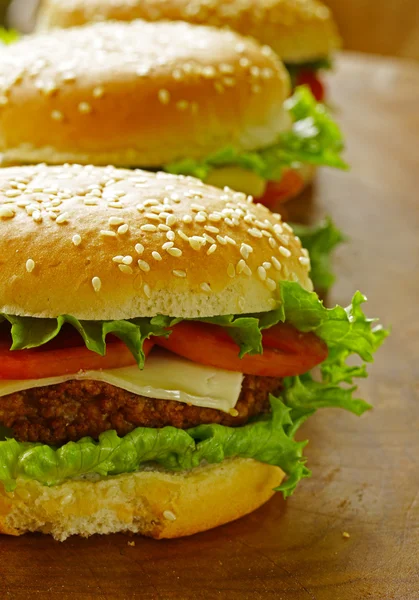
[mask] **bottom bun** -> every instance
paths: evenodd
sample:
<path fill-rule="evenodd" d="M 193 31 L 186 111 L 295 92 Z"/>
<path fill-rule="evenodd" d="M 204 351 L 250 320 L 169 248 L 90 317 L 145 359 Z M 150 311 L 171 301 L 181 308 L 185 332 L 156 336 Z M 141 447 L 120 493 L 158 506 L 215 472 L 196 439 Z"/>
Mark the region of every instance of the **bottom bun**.
<path fill-rule="evenodd" d="M 87 537 L 94 534 L 106 534 L 118 532 L 128 532 L 139 533 L 156 539 L 181 537 L 207 530 L 239 518 L 253 511 L 270 499 L 274 493 L 273 489 L 281 484 L 284 474 L 279 468 L 250 459 L 235 458 L 226 460 L 219 464 L 199 467 L 190 471 L 177 473 L 154 469 L 100 479 L 90 478 L 68 481 L 59 485 L 48 487 L 32 480 L 19 479 L 15 491 L 8 492 L 0 488 L 0 534 L 19 535 L 34 531 L 51 534 L 56 539 L 62 541 L 75 534 Z"/>

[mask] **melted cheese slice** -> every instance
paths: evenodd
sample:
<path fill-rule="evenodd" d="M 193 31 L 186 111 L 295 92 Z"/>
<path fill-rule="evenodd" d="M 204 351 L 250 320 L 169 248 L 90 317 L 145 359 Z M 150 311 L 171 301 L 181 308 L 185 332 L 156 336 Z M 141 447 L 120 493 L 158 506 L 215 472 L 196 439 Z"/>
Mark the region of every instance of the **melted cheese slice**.
<path fill-rule="evenodd" d="M 137 366 L 132 366 L 115 369 L 92 371 L 81 371 L 75 374 L 32 380 L 6 380 L 0 381 L 0 397 L 32 388 L 54 385 L 71 380 L 93 380 L 107 383 L 135 394 L 151 398 L 177 401 L 200 407 L 206 407 L 228 412 L 235 407 L 241 390 L 243 374 L 197 364 L 186 359 L 161 349 L 155 349 L 147 359 L 144 369 L 140 370 Z"/>

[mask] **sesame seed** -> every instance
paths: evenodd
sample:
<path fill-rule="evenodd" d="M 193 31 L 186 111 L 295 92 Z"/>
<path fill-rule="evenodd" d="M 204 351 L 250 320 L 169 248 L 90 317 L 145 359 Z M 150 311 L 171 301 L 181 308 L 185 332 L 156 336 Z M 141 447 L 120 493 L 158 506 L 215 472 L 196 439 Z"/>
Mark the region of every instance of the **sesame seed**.
<path fill-rule="evenodd" d="M 169 227 L 166 225 L 161 223 L 158 225 L 158 229 L 162 231 L 166 231 L 164 232 L 170 231 L 170 227 Z"/>
<path fill-rule="evenodd" d="M 124 224 L 120 226 L 119 225 L 117 232 L 122 235 L 128 232 L 129 226 L 128 224 Z"/>
<path fill-rule="evenodd" d="M 242 259 L 238 261 L 236 268 L 236 272 L 237 274 L 241 274 L 247 266 L 244 260 Z"/>
<path fill-rule="evenodd" d="M 217 235 L 216 238 L 218 242 L 222 245 L 227 245 L 227 241 L 226 240 L 223 236 L 219 235 Z"/>
<path fill-rule="evenodd" d="M 201 289 L 205 292 L 210 292 L 212 291 L 210 285 L 207 283 L 205 282 L 200 285 Z"/>
<path fill-rule="evenodd" d="M 235 246 L 236 245 L 236 241 L 230 237 L 228 236 L 224 236 L 224 238 L 227 242 L 228 243 Z"/>
<path fill-rule="evenodd" d="M 300 263 L 301 264 L 305 266 L 309 266 L 310 264 L 310 259 L 306 257 L 302 256 L 298 258 Z"/>
<path fill-rule="evenodd" d="M 158 98 L 161 103 L 166 105 L 167 104 L 170 102 L 170 93 L 165 89 L 160 89 L 158 93 Z"/>
<path fill-rule="evenodd" d="M 122 264 L 124 257 L 125 256 L 119 255 L 118 255 L 114 257 L 113 256 L 112 261 L 116 263 L 120 263 Z"/>
<path fill-rule="evenodd" d="M 132 264 L 133 260 L 132 256 L 128 255 L 126 256 L 124 256 L 122 260 L 122 263 L 128 265 Z"/>
<path fill-rule="evenodd" d="M 118 226 L 123 224 L 124 222 L 124 220 L 122 218 L 113 216 L 109 218 L 108 222 L 110 226 Z"/>
<path fill-rule="evenodd" d="M 272 266 L 271 262 L 263 262 L 263 267 L 266 269 L 264 270 L 269 270 Z"/>
<path fill-rule="evenodd" d="M 222 215 L 221 215 L 218 213 L 212 213 L 208 216 L 208 220 L 212 222 L 218 222 L 222 219 Z"/>
<path fill-rule="evenodd" d="M 243 268 L 243 273 L 248 276 L 250 277 L 252 275 L 252 271 L 246 263 L 244 270 Z"/>
<path fill-rule="evenodd" d="M 267 274 L 265 269 L 263 266 L 259 266 L 257 270 L 258 275 L 261 280 L 264 281 L 266 280 Z"/>
<path fill-rule="evenodd" d="M 95 198 L 87 197 L 83 200 L 84 205 L 89 206 L 94 206 L 99 204 Z"/>
<path fill-rule="evenodd" d="M 272 247 L 270 248 L 274 248 L 273 249 L 277 247 L 277 243 L 273 237 L 270 237 L 268 241 L 270 246 Z"/>
<path fill-rule="evenodd" d="M 163 517 L 168 520 L 170 521 L 174 521 L 176 520 L 176 516 L 172 511 L 166 510 L 163 513 Z"/>
<path fill-rule="evenodd" d="M 141 226 L 141 230 L 144 231 L 149 232 L 153 232 L 157 231 L 157 227 L 155 225 L 151 224 L 146 224 Z"/>
<path fill-rule="evenodd" d="M 185 278 L 186 276 L 186 272 L 181 270 L 173 270 L 172 273 L 176 276 L 181 278 Z"/>
<path fill-rule="evenodd" d="M 139 268 L 143 271 L 146 272 L 150 271 L 150 265 L 145 261 L 141 259 L 137 260 Z"/>
<path fill-rule="evenodd" d="M 200 250 L 202 246 L 206 244 L 206 242 L 205 238 L 202 238 L 198 236 L 191 236 L 188 241 L 190 245 L 195 251 L 199 251 Z"/>
<path fill-rule="evenodd" d="M 81 114 L 88 114 L 92 112 L 92 108 L 90 104 L 87 102 L 80 102 L 78 106 L 78 109 Z"/>
<path fill-rule="evenodd" d="M 227 269 L 227 273 L 230 278 L 234 278 L 235 276 L 235 269 L 233 264 L 231 263 L 230 262 Z"/>
<path fill-rule="evenodd" d="M 143 289 L 145 294 L 147 298 L 149 298 L 151 297 L 151 293 L 150 286 L 148 284 L 144 284 Z"/>
<path fill-rule="evenodd" d="M 274 291 L 276 289 L 277 285 L 275 281 L 269 278 L 266 280 L 266 284 L 268 288 L 270 291 Z"/>
<path fill-rule="evenodd" d="M 189 102 L 185 100 L 181 100 L 177 102 L 176 103 L 176 108 L 181 111 L 185 110 L 188 108 L 189 104 Z"/>
<path fill-rule="evenodd" d="M 101 288 L 102 284 L 101 280 L 98 276 L 92 278 L 92 285 L 95 292 L 99 292 Z"/>
<path fill-rule="evenodd" d="M 0 206 L 0 218 L 11 218 L 15 216 L 15 211 L 12 207 L 8 206 Z"/>
<path fill-rule="evenodd" d="M 279 251 L 283 256 L 288 258 L 291 257 L 291 253 L 290 250 L 289 250 L 283 246 L 279 246 Z"/>
<path fill-rule="evenodd" d="M 170 255 L 175 257 L 179 257 L 182 255 L 182 251 L 179 249 L 174 247 L 172 248 L 168 248 L 167 251 Z"/>
<path fill-rule="evenodd" d="M 81 241 L 81 236 L 79 234 L 75 234 L 72 238 L 72 242 L 75 246 L 79 246 L 80 245 L 82 240 Z"/>
<path fill-rule="evenodd" d="M 253 237 L 258 238 L 262 238 L 262 233 L 259 229 L 253 228 L 249 229 L 248 228 L 248 233 Z"/>
<path fill-rule="evenodd" d="M 56 222 L 58 224 L 62 224 L 68 222 L 69 214 L 65 212 L 63 213 L 62 213 L 57 217 Z"/>
<path fill-rule="evenodd" d="M 282 267 L 282 265 L 275 256 L 272 256 L 271 259 L 275 269 L 278 271 L 280 271 Z"/>
<path fill-rule="evenodd" d="M 253 248 L 247 244 L 243 243 L 242 242 L 240 249 L 240 253 L 243 257 L 243 258 L 247 260 L 251 252 L 253 252 Z"/>
<path fill-rule="evenodd" d="M 40 211 L 39 210 L 35 210 L 32 215 L 33 220 L 36 222 L 41 222 L 42 220 L 42 216 Z"/>
<path fill-rule="evenodd" d="M 166 225 L 170 227 L 174 225 L 176 222 L 176 217 L 173 216 L 175 215 L 169 215 L 166 219 Z"/>
<path fill-rule="evenodd" d="M 144 251 L 144 247 L 141 243 L 137 243 L 135 246 L 135 250 L 138 255 L 141 255 Z"/>
<path fill-rule="evenodd" d="M 101 230 L 100 233 L 102 236 L 107 237 L 116 237 L 116 233 L 114 231 L 108 230 Z"/>
<path fill-rule="evenodd" d="M 129 266 L 124 264 L 118 264 L 118 268 L 119 268 L 121 272 L 128 274 L 132 274 L 133 273 L 133 269 Z"/>
<path fill-rule="evenodd" d="M 20 191 L 11 189 L 13 190 L 8 190 L 5 192 L 5 196 L 9 198 L 13 198 L 21 195 Z"/>
<path fill-rule="evenodd" d="M 115 201 L 112 201 L 108 202 L 108 207 L 120 209 L 124 208 L 123 207 L 123 205 Z"/>
<path fill-rule="evenodd" d="M 172 231 L 172 230 L 168 230 L 166 234 L 166 238 L 170 241 L 174 241 L 175 239 L 175 232 Z"/>
<path fill-rule="evenodd" d="M 63 113 L 61 111 L 57 110 L 53 110 L 51 113 L 51 118 L 56 121 L 63 121 L 64 117 Z"/>
<path fill-rule="evenodd" d="M 275 225 L 274 223 L 273 229 L 275 233 L 277 236 L 282 234 L 283 233 L 283 229 L 281 225 L 282 224 L 277 223 Z"/>
<path fill-rule="evenodd" d="M 217 247 L 217 245 L 216 244 L 212 244 L 208 249 L 207 251 L 207 255 L 209 255 L 216 251 Z"/>
<path fill-rule="evenodd" d="M 94 98 L 101 98 L 104 94 L 104 89 L 102 86 L 98 86 L 94 88 L 92 93 Z"/>
<path fill-rule="evenodd" d="M 206 225 L 205 224 L 204 229 L 210 232 L 215 234 L 219 233 L 219 228 L 210 225 Z"/>
<path fill-rule="evenodd" d="M 34 270 L 35 266 L 35 262 L 31 259 L 28 259 L 26 262 L 26 270 L 29 274 L 30 273 Z"/>
<path fill-rule="evenodd" d="M 160 261 L 162 260 L 162 258 L 159 252 L 155 251 L 153 251 L 152 254 L 152 256 L 155 260 Z"/>
<path fill-rule="evenodd" d="M 182 217 L 182 221 L 187 224 L 192 222 L 193 220 L 191 216 L 189 215 L 185 215 Z"/>
<path fill-rule="evenodd" d="M 174 242 L 172 241 L 168 241 L 163 244 L 162 247 L 163 250 L 167 250 L 173 247 L 174 246 Z"/>
<path fill-rule="evenodd" d="M 206 222 L 207 218 L 207 216 L 205 213 L 199 212 L 195 217 L 195 222 L 200 223 Z"/>
<path fill-rule="evenodd" d="M 183 231 L 179 229 L 177 232 L 179 236 L 182 239 L 187 242 L 189 242 L 189 238 Z"/>
<path fill-rule="evenodd" d="M 208 243 L 213 244 L 217 241 L 212 237 L 210 236 L 206 233 L 204 233 L 202 237 L 204 237 L 204 238 Z"/>

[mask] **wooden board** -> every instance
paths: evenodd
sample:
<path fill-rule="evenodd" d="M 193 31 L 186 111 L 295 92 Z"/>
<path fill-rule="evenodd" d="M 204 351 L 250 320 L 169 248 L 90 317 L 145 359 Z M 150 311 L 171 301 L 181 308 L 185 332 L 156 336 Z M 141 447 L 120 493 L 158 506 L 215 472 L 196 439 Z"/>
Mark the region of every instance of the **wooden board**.
<path fill-rule="evenodd" d="M 368 312 L 393 325 L 393 334 L 379 354 L 369 379 L 361 386 L 363 396 L 373 403 L 376 409 L 360 418 L 335 410 L 324 410 L 307 423 L 302 433 L 311 440 L 307 452 L 314 477 L 303 482 L 293 497 L 285 503 L 279 495 L 253 515 L 221 528 L 187 539 L 164 542 L 120 535 L 69 540 L 62 544 L 39 535 L 0 539 L 0 598 L 29 599 L 124 599 L 137 598 L 156 600 L 242 599 L 315 600 L 417 600 L 419 596 L 419 412 L 418 383 L 419 333 L 419 69 L 400 62 L 346 55 L 331 81 L 331 97 L 348 138 L 348 158 L 354 166 L 349 174 L 321 172 L 314 190 L 294 206 L 294 212 L 307 211 L 313 218 L 329 212 L 352 241 L 340 249 L 335 258 L 339 279 L 328 301 L 346 303 L 357 287 L 369 296 Z M 341 536 L 345 530 L 351 535 L 347 540 Z"/>

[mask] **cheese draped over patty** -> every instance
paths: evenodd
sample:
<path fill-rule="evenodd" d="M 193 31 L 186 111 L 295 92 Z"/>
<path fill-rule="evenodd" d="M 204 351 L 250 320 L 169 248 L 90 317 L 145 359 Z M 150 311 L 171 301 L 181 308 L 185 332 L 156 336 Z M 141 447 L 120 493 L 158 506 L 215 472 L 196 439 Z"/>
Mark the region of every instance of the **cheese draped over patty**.
<path fill-rule="evenodd" d="M 140 396 L 151 398 L 176 401 L 199 407 L 210 408 L 227 412 L 234 408 L 238 400 L 242 386 L 243 374 L 197 364 L 184 358 L 161 349 L 154 349 L 146 361 L 144 369 L 140 370 L 136 365 L 115 369 L 83 371 L 73 374 L 30 380 L 6 380 L 0 381 L 0 397 L 37 387 L 51 386 L 72 380 L 91 380 L 104 382 Z"/>

